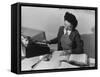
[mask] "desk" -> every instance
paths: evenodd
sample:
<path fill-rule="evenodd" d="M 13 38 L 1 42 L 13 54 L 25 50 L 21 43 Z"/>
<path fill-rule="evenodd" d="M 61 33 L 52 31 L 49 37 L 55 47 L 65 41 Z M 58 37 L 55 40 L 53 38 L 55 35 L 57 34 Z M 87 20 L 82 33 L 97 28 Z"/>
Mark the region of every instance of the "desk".
<path fill-rule="evenodd" d="M 60 60 L 63 59 L 64 59 L 64 57 L 60 57 L 60 55 L 62 51 L 55 51 L 52 55 L 52 59 L 51 57 L 50 61 L 42 61 L 38 64 L 35 66 L 36 67 L 32 69 L 31 66 L 34 65 L 38 60 L 39 62 L 39 57 L 37 56 L 38 57 L 27 58 L 23 60 L 22 60 L 21 64 L 22 62 L 22 71 L 31 70 L 40 70 L 51 69 L 55 69 L 68 68 L 79 68 L 81 67 L 70 64 L 66 62 L 61 62 L 60 64 Z M 94 59 L 90 58 L 88 59 L 93 63 L 94 63 Z M 66 58 L 65 57 L 65 59 L 66 59 Z"/>
<path fill-rule="evenodd" d="M 38 70 L 49 69 L 53 69 L 66 68 L 76 68 L 79 66 L 72 65 L 68 63 L 64 62 L 60 63 L 60 60 L 64 57 L 59 57 L 62 51 L 55 51 L 52 55 L 52 59 L 51 57 L 50 61 L 42 61 L 38 64 L 35 66 L 36 67 L 32 69 L 31 66 L 35 64 L 39 59 L 39 57 L 25 58 L 24 61 L 23 59 L 21 63 L 22 63 L 21 65 L 22 69 L 21 67 L 22 71 L 31 70 Z"/>

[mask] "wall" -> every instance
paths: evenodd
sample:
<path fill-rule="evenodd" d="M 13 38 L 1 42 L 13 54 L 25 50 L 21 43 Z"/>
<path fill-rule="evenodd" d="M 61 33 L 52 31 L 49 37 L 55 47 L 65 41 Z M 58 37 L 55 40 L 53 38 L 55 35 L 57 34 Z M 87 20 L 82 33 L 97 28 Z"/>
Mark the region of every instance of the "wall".
<path fill-rule="evenodd" d="M 57 34 L 59 26 L 63 25 L 64 21 L 63 18 L 66 11 L 73 13 L 76 17 L 78 21 L 78 25 L 77 29 L 79 30 L 80 34 L 89 34 L 93 33 L 92 30 L 93 26 L 94 28 L 95 22 L 95 13 L 94 11 L 86 10 L 81 10 L 65 9 L 61 9 L 57 8 L 59 9 L 55 8 L 56 9 L 51 8 L 47 8 L 31 7 L 24 7 L 26 6 L 22 7 L 22 26 L 35 29 L 41 30 L 46 32 L 46 35 L 48 40 L 54 38 Z"/>

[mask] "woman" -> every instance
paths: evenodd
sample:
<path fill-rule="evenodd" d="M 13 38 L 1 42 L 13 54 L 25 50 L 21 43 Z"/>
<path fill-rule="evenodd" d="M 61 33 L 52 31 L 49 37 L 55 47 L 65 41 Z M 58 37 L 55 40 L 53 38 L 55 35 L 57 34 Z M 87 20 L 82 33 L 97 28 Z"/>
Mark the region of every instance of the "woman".
<path fill-rule="evenodd" d="M 58 50 L 64 50 L 66 53 L 79 54 L 83 53 L 83 43 L 81 39 L 80 35 L 77 29 L 76 29 L 78 22 L 76 18 L 72 13 L 66 12 L 64 18 L 64 26 L 61 26 L 59 29 L 57 37 L 47 42 L 50 44 L 54 44 L 58 43 Z"/>

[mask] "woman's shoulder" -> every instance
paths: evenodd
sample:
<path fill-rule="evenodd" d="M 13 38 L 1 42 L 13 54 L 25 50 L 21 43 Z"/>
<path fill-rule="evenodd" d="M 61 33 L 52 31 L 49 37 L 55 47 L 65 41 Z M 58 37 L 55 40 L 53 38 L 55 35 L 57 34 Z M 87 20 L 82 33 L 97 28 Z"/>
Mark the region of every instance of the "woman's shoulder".
<path fill-rule="evenodd" d="M 75 30 L 72 31 L 71 35 L 73 38 L 77 36 L 81 37 L 80 36 L 80 35 L 79 31 L 75 29 Z"/>
<path fill-rule="evenodd" d="M 62 31 L 64 28 L 64 26 L 60 26 L 59 29 L 59 31 Z"/>
<path fill-rule="evenodd" d="M 76 34 L 79 34 L 79 31 L 76 29 L 75 28 L 72 32 Z"/>
<path fill-rule="evenodd" d="M 59 28 L 64 28 L 64 26 L 60 26 Z"/>

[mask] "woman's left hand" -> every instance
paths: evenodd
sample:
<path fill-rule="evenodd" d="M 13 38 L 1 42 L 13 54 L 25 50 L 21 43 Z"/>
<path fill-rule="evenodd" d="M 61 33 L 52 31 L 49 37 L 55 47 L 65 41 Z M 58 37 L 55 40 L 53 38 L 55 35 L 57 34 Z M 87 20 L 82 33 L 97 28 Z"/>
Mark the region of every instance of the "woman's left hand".
<path fill-rule="evenodd" d="M 70 50 L 64 50 L 65 54 L 66 55 L 72 53 L 72 51 Z"/>
<path fill-rule="evenodd" d="M 69 52 L 67 53 L 72 53 L 72 51 L 70 50 L 66 50 Z"/>

